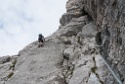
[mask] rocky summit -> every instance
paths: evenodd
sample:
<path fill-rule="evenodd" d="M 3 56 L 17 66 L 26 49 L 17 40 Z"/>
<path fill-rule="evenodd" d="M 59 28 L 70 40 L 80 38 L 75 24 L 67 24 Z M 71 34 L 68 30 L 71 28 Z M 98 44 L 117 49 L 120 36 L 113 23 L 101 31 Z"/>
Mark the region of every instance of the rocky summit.
<path fill-rule="evenodd" d="M 125 0 L 68 0 L 66 4 L 66 8 L 67 12 L 60 17 L 60 26 L 58 30 L 50 36 L 46 38 L 44 46 L 39 49 L 37 40 L 30 44 L 20 51 L 18 55 L 12 56 L 5 56 L 0 58 L 0 84 L 125 84 L 125 56 L 124 58 L 125 52 Z"/>

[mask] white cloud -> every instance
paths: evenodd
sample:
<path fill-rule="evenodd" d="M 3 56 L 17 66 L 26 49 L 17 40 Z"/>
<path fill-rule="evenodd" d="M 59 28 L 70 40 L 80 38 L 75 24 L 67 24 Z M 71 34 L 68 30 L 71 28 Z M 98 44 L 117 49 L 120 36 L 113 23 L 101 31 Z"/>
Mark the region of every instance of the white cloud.
<path fill-rule="evenodd" d="M 45 37 L 48 36 L 58 29 L 59 23 L 59 19 L 61 16 L 65 11 L 65 4 L 67 0 L 30 0 L 0 0 L 0 56 L 6 55 L 10 55 L 17 54 L 19 50 L 20 50 L 28 44 L 32 42 L 33 41 L 37 40 L 37 35 L 42 32 Z"/>

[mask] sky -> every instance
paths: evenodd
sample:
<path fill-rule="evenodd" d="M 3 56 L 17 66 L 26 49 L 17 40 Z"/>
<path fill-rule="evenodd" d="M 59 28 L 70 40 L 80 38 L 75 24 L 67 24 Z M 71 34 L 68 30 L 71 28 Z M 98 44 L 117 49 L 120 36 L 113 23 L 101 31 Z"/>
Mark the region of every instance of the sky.
<path fill-rule="evenodd" d="M 59 27 L 59 20 L 63 13 L 64 14 L 66 12 L 65 5 L 67 0 L 0 0 L 0 56 L 13 55 L 15 55 L 26 46 L 32 42 L 37 40 L 39 32 L 40 33 L 41 33 L 46 37 L 50 35 L 56 31 Z"/>

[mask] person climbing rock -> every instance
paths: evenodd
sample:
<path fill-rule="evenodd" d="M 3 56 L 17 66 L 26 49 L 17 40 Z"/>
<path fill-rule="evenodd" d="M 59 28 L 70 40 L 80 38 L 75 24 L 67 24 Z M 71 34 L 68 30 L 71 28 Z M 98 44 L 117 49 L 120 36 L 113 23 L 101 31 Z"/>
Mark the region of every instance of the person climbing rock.
<path fill-rule="evenodd" d="M 43 35 L 41 34 L 39 34 L 38 37 L 38 47 L 42 47 L 44 45 L 45 41 L 45 39 Z"/>

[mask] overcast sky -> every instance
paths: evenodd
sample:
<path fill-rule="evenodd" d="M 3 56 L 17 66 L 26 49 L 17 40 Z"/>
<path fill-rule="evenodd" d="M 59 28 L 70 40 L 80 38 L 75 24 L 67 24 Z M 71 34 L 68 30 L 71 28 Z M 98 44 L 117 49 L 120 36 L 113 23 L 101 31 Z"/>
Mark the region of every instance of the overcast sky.
<path fill-rule="evenodd" d="M 37 40 L 39 32 L 40 33 L 41 33 L 46 37 L 50 35 L 55 31 L 58 29 L 59 25 L 59 20 L 62 14 L 65 13 L 65 5 L 67 0 L 0 0 L 0 56 L 12 55 L 16 55 L 19 51 L 20 50 L 24 48 L 25 46 L 34 41 Z"/>

